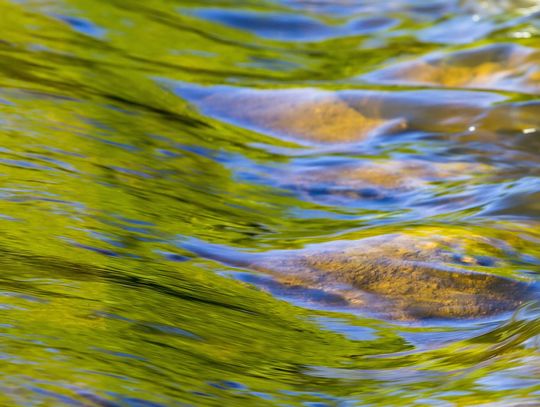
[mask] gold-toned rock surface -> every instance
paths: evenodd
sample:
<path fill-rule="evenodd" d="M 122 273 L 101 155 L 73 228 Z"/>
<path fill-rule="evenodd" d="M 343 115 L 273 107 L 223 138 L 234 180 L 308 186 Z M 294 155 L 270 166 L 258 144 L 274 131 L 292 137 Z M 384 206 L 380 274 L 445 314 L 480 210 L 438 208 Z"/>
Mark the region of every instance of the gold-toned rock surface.
<path fill-rule="evenodd" d="M 496 275 L 493 268 L 498 262 L 493 256 L 475 255 L 474 250 L 484 253 L 487 246 L 492 253 L 498 250 L 495 242 L 477 235 L 444 237 L 438 234 L 438 229 L 425 230 L 421 234 L 413 233 L 389 234 L 352 241 L 340 241 L 313 245 L 299 250 L 279 250 L 256 254 L 238 254 L 227 250 L 188 246 L 190 250 L 225 263 L 271 274 L 281 283 L 295 288 L 320 289 L 339 296 L 351 306 L 375 313 L 390 319 L 402 320 L 460 318 L 478 318 L 514 309 L 534 296 L 528 283 Z"/>
<path fill-rule="evenodd" d="M 443 87 L 462 88 L 498 89 L 530 93 L 540 93 L 540 54 L 532 49 L 512 44 L 498 44 L 442 55 L 433 55 L 420 60 L 405 62 L 368 75 L 364 78 L 370 81 L 381 83 L 430 85 Z"/>
<path fill-rule="evenodd" d="M 324 191 L 324 195 L 331 196 L 339 196 L 351 199 L 357 199 L 370 198 L 374 199 L 383 198 L 393 194 L 406 192 L 426 187 L 433 182 L 444 180 L 455 180 L 487 174 L 492 170 L 489 165 L 475 163 L 459 162 L 440 163 L 415 160 L 385 160 L 360 164 L 349 164 L 320 168 L 299 170 L 295 172 L 286 174 L 280 173 L 274 174 L 281 185 L 309 195 L 318 191 Z"/>
<path fill-rule="evenodd" d="M 514 133 L 534 136 L 540 132 L 540 102 L 534 102 L 507 104 L 496 105 L 491 109 L 487 111 L 474 122 L 474 126 L 481 130 L 494 131 L 505 134 Z"/>
<path fill-rule="evenodd" d="M 308 89 L 298 89 L 296 90 L 268 91 L 257 91 L 241 90 L 217 93 L 208 97 L 200 102 L 206 112 L 223 120 L 234 122 L 255 130 L 266 132 L 285 138 L 318 143 L 344 143 L 360 141 L 377 134 L 401 130 L 407 127 L 402 119 L 385 119 L 378 116 L 367 116 L 352 108 L 333 92 L 312 91 Z"/>
<path fill-rule="evenodd" d="M 196 87 L 183 89 L 184 97 L 195 105 L 203 114 L 228 123 L 280 138 L 323 147 L 351 143 L 381 141 L 387 136 L 393 137 L 406 132 L 464 132 L 493 105 L 505 101 L 505 97 L 494 93 L 464 90 L 448 90 L 444 92 L 433 90 L 398 91 L 394 92 L 357 90 L 347 91 L 326 91 L 310 88 L 270 90 L 254 90 L 228 87 Z"/>

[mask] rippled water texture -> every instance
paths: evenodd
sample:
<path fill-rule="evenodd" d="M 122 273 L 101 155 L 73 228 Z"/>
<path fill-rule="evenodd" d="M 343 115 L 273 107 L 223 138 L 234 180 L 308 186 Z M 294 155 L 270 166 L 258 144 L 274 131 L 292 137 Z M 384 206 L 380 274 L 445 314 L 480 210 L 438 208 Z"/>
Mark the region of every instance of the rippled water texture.
<path fill-rule="evenodd" d="M 539 406 L 540 397 L 540 2 L 533 0 L 218 0 L 0 0 L 0 249 L 0 406 L 498 406 Z"/>

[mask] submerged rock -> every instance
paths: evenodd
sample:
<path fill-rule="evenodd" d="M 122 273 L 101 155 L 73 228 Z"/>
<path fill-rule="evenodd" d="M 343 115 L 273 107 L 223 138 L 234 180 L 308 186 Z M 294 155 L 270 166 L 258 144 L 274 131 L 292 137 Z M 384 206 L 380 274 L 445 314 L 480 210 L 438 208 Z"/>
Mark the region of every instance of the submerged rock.
<path fill-rule="evenodd" d="M 367 75 L 362 77 L 370 82 L 390 84 L 401 84 L 428 85 L 444 87 L 497 89 L 515 91 L 527 93 L 540 93 L 540 53 L 533 49 L 513 44 L 496 44 L 483 47 L 447 54 L 440 54 L 429 56 L 421 60 L 405 62 Z"/>
<path fill-rule="evenodd" d="M 360 141 L 376 134 L 393 132 L 404 129 L 407 125 L 402 118 L 385 118 L 378 115 L 366 115 L 351 107 L 334 93 L 330 92 L 315 91 L 307 89 L 264 91 L 255 91 L 243 89 L 216 93 L 198 102 L 204 112 L 220 119 L 233 122 L 258 131 L 266 132 L 285 138 L 310 141 L 316 143 L 344 143 Z"/>
<path fill-rule="evenodd" d="M 203 114 L 222 121 L 271 136 L 325 148 L 353 143 L 378 144 L 388 137 L 397 137 L 405 133 L 453 133 L 466 131 L 493 106 L 506 100 L 505 96 L 491 92 L 460 90 L 371 91 L 361 90 L 339 91 L 326 91 L 310 88 L 295 89 L 261 90 L 227 86 L 217 86 L 209 87 L 180 85 L 175 87 L 175 92 L 193 105 Z"/>
<path fill-rule="evenodd" d="M 347 164 L 300 169 L 278 172 L 271 172 L 277 185 L 296 191 L 316 201 L 323 201 L 338 199 L 351 201 L 363 199 L 372 199 L 377 200 L 391 198 L 423 188 L 427 188 L 430 183 L 440 181 L 455 181 L 461 179 L 469 179 L 477 175 L 489 173 L 492 169 L 487 165 L 463 162 L 456 162 L 440 163 L 415 160 L 406 160 L 400 161 L 387 160 L 357 164 Z"/>
<path fill-rule="evenodd" d="M 519 134 L 530 135 L 535 138 L 540 130 L 540 102 L 536 101 L 524 102 L 497 105 L 487 111 L 476 119 L 472 124 L 479 129 L 491 130 L 492 136 L 496 131 L 502 141 L 506 138 L 501 138 L 499 134 Z M 512 140 L 515 142 L 521 140 Z"/>
<path fill-rule="evenodd" d="M 461 7 L 470 14 L 476 14 L 480 17 L 493 16 L 498 15 L 502 13 L 527 14 L 537 11 L 540 7 L 540 4 L 538 0 L 485 0 L 481 1 L 475 0 L 460 0 Z"/>
<path fill-rule="evenodd" d="M 301 250 L 279 250 L 256 254 L 239 253 L 223 247 L 201 244 L 185 244 L 184 247 L 200 255 L 233 265 L 271 274 L 281 283 L 296 288 L 305 287 L 307 293 L 314 288 L 322 290 L 338 296 L 351 306 L 361 308 L 388 318 L 405 320 L 433 318 L 478 318 L 514 309 L 524 302 L 533 298 L 533 291 L 529 284 L 490 273 L 465 270 L 465 265 L 486 268 L 498 264 L 491 256 L 475 256 L 467 254 L 471 247 L 477 245 L 490 247 L 495 251 L 494 242 L 479 236 L 443 238 L 429 231 L 423 236 L 406 233 L 385 235 L 353 241 L 342 241 L 313 245 Z"/>

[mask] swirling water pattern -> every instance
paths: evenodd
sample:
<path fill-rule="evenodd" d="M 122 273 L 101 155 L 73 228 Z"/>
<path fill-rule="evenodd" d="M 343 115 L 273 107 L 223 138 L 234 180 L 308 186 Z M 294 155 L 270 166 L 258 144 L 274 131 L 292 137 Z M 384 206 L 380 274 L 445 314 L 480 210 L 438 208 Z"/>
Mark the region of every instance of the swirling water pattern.
<path fill-rule="evenodd" d="M 0 280 L 0 405 L 5 406 L 474 406 L 534 406 L 540 399 L 540 312 L 534 295 L 540 270 L 540 22 L 538 1 L 294 0 L 155 0 L 140 2 L 121 0 L 0 0 L 0 173 L 1 275 Z M 399 318 L 408 301 L 353 307 L 340 296 L 344 286 L 299 272 L 287 283 L 275 275 L 302 264 L 327 274 L 326 253 L 341 262 L 348 243 L 363 257 L 387 245 L 394 255 L 425 261 L 424 249 L 439 253 L 438 272 L 482 273 L 526 287 L 526 295 L 508 300 L 509 309 L 472 318 Z M 377 285 L 376 290 L 396 295 L 389 287 Z"/>

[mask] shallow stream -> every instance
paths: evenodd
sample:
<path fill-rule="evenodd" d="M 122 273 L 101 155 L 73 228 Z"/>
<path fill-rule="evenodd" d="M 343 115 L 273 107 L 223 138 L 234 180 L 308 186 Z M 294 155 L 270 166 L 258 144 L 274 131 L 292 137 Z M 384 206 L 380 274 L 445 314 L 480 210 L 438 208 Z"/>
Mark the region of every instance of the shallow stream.
<path fill-rule="evenodd" d="M 540 406 L 540 393 L 540 69 L 540 1 L 382 0 L 0 0 L 0 406 L 158 407 L 163 406 Z"/>

